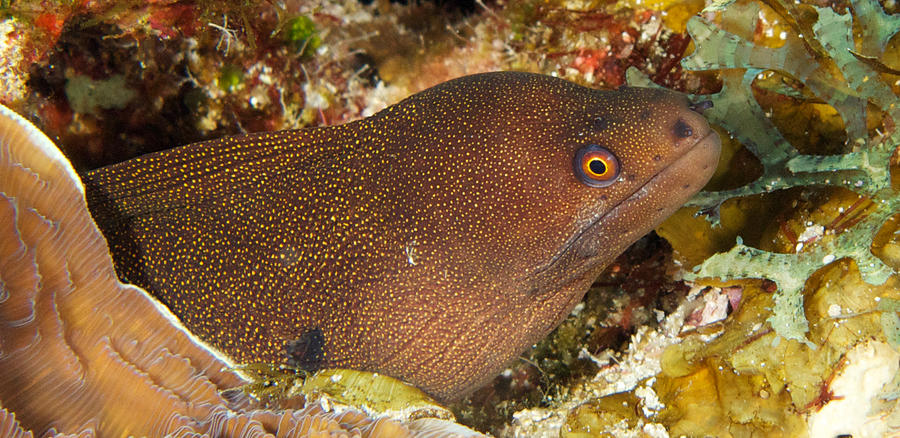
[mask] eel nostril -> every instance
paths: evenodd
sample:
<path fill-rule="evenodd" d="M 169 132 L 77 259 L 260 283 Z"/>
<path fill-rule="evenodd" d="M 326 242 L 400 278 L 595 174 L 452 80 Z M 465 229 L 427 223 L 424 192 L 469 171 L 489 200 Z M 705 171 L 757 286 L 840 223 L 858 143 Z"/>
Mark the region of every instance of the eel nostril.
<path fill-rule="evenodd" d="M 688 106 L 691 110 L 702 114 L 706 110 L 713 107 L 713 102 L 710 100 L 706 100 L 692 103 Z"/>

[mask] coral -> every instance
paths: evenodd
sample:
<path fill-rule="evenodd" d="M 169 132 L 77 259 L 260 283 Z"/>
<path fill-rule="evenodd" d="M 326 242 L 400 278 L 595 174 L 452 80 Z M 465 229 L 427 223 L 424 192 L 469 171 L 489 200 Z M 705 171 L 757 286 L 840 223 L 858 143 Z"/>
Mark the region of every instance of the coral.
<path fill-rule="evenodd" d="M 623 84 L 626 69 L 633 66 L 651 75 L 656 82 L 669 86 L 683 87 L 681 69 L 677 62 L 687 48 L 689 41 L 683 33 L 684 20 L 702 7 L 702 2 L 683 2 L 661 1 L 652 3 L 623 1 L 601 6 L 588 2 L 555 1 L 539 2 L 514 2 L 502 12 L 506 25 L 511 27 L 512 35 L 508 42 L 510 52 L 516 54 L 510 65 L 518 69 L 527 68 L 555 74 L 574 81 L 600 87 L 615 87 Z"/>
<path fill-rule="evenodd" d="M 47 7 L 34 0 L 22 0 L 7 4 L 8 17 L 0 30 L 13 29 L 8 47 L 15 62 L 0 69 L 0 79 L 29 77 L 28 93 L 19 82 L 3 89 L 2 102 L 32 116 L 82 171 L 175 145 L 238 133 L 339 123 L 368 115 L 412 93 L 460 75 L 493 70 L 525 70 L 556 74 L 593 86 L 621 85 L 627 66 L 638 66 L 663 84 L 683 88 L 682 70 L 677 62 L 690 41 L 683 32 L 685 18 L 703 6 L 698 2 L 657 2 L 658 12 L 628 2 L 601 6 L 567 1 L 540 2 L 531 1 L 476 8 L 478 16 L 469 17 L 425 3 L 405 6 L 326 0 L 278 3 L 262 2 L 64 2 Z M 95 82 L 122 75 L 126 89 L 138 94 L 122 111 L 114 109 L 85 112 L 72 108 L 65 91 L 67 77 L 88 77 Z"/>
<path fill-rule="evenodd" d="M 435 7 L 397 6 L 387 15 L 355 2 L 330 1 L 273 3 L 267 2 L 64 2 L 47 7 L 34 0 L 11 2 L 8 16 L 0 24 L 0 51 L 6 61 L 0 68 L 0 101 L 33 118 L 45 132 L 57 139 L 78 170 L 91 169 L 172 146 L 232 134 L 337 123 L 368 115 L 416 90 L 444 80 L 436 77 L 411 90 L 379 83 L 376 64 L 418 49 L 419 38 L 407 25 L 432 12 Z M 95 104 L 102 101 L 117 104 L 108 108 Z M 107 101 L 104 96 L 115 97 L 119 102 Z"/>
<path fill-rule="evenodd" d="M 25 76 L 21 64 L 23 57 L 22 49 L 16 37 L 21 30 L 21 25 L 17 25 L 13 20 L 0 21 L 0 59 L 5 60 L 0 65 L 0 101 L 17 100 L 23 98 L 26 92 L 25 87 Z"/>

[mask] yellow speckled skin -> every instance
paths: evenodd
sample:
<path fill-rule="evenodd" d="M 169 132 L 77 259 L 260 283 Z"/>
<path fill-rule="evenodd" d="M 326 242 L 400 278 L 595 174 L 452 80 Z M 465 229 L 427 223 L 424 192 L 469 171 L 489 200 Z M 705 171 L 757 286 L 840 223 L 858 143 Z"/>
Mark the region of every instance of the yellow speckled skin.
<path fill-rule="evenodd" d="M 616 91 L 595 91 L 554 77 L 507 72 L 468 76 L 428 89 L 364 120 L 333 127 L 254 134 L 193 144 L 127 161 L 85 174 L 90 209 L 109 241 L 118 272 L 125 279 L 148 289 L 171 309 L 191 331 L 240 362 L 298 362 L 308 367 L 328 366 L 377 371 L 409 381 L 442 400 L 456 399 L 487 381 L 509 361 L 557 326 L 608 262 L 680 206 L 708 180 L 716 164 L 720 142 L 700 115 L 690 110 L 683 96 L 663 90 L 623 88 Z M 606 147 L 618 157 L 622 168 L 618 182 L 603 188 L 586 186 L 573 171 L 573 157 L 579 148 L 592 143 Z"/>

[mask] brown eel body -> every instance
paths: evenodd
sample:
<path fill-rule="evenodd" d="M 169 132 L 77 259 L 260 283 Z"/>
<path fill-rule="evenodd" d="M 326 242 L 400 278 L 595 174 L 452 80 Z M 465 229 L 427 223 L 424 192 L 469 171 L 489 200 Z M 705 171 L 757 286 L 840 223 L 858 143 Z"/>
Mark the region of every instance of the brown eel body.
<path fill-rule="evenodd" d="M 457 399 L 486 382 L 516 356 L 560 324 L 607 263 L 669 215 L 705 184 L 716 166 L 720 139 L 681 94 L 655 89 L 594 90 L 544 75 L 505 72 L 468 76 L 425 90 L 364 120 L 331 127 L 253 134 L 192 144 L 123 162 L 84 175 L 90 210 L 108 240 L 119 276 L 147 289 L 179 317 L 188 329 L 238 362 L 287 363 L 307 369 L 336 367 L 375 371 L 409 381 L 442 400 Z"/>

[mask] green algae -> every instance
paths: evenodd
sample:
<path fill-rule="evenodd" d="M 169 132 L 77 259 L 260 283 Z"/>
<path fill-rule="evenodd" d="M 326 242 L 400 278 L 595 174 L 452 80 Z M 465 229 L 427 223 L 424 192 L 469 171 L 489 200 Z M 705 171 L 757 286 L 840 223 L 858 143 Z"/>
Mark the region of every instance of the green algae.
<path fill-rule="evenodd" d="M 338 403 L 356 408 L 366 412 L 398 418 L 420 418 L 425 417 L 447 419 L 454 419 L 453 414 L 416 387 L 382 374 L 344 369 L 320 370 L 305 380 L 297 390 L 309 399 L 316 399 L 323 396 L 328 397 L 331 403 Z"/>
<path fill-rule="evenodd" d="M 900 101 L 872 65 L 859 56 L 881 58 L 890 37 L 900 31 L 900 20 L 885 14 L 877 3 L 871 0 L 852 1 L 855 14 L 834 12 L 831 8 L 811 7 L 814 18 L 809 19 L 794 6 L 774 1 L 766 2 L 798 31 L 786 33 L 782 46 L 770 47 L 753 40 L 753 31 L 761 7 L 755 3 L 736 3 L 724 9 L 720 26 L 702 17 L 693 17 L 686 27 L 696 44 L 696 50 L 681 62 L 686 71 L 720 71 L 723 87 L 718 93 L 693 97 L 713 101 L 714 107 L 705 113 L 711 122 L 724 128 L 759 159 L 763 173 L 752 182 L 734 189 L 701 193 L 688 204 L 708 214 L 714 225 L 719 222 L 719 209 L 726 200 L 799 187 L 842 187 L 870 200 L 874 207 L 864 219 L 844 231 L 829 230 L 825 237 L 788 253 L 779 253 L 746 245 L 739 239 L 731 250 L 711 256 L 684 277 L 691 279 L 714 277 L 724 280 L 742 278 L 769 278 L 779 283 L 773 312 L 768 321 L 778 334 L 788 339 L 805 340 L 808 324 L 803 312 L 802 290 L 811 274 L 836 260 L 850 258 L 856 261 L 863 279 L 870 284 L 879 285 L 899 271 L 872 254 L 870 246 L 881 228 L 900 207 L 900 194 L 891 186 L 890 159 L 900 141 L 900 132 L 870 133 L 866 126 L 869 107 L 896 119 L 900 114 Z M 765 72 L 781 75 L 783 84 L 794 82 L 796 86 L 780 86 L 770 90 L 796 99 L 810 95 L 827 103 L 841 116 L 848 141 L 842 153 L 831 155 L 800 154 L 770 119 L 751 91 Z M 854 28 L 860 29 L 859 43 L 854 36 Z"/>
<path fill-rule="evenodd" d="M 244 73 L 242 69 L 233 65 L 224 65 L 219 73 L 218 80 L 217 78 L 218 85 L 222 90 L 230 92 L 233 91 L 242 84 L 244 77 Z"/>
<path fill-rule="evenodd" d="M 388 416 L 400 420 L 423 418 L 454 419 L 453 414 L 422 391 L 414 386 L 388 376 L 369 372 L 345 369 L 326 369 L 310 372 L 286 366 L 267 363 L 254 363 L 237 367 L 237 371 L 246 376 L 249 382 L 238 390 L 261 402 L 264 406 L 281 407 L 295 405 L 300 406 L 316 401 L 331 405 L 347 406 L 377 416 Z"/>
<path fill-rule="evenodd" d="M 728 282 L 739 285 L 742 295 L 740 306 L 720 324 L 693 331 L 680 331 L 681 342 L 668 346 L 660 357 L 661 372 L 638 383 L 634 390 L 589 399 L 573 408 L 567 414 L 562 436 L 573 437 L 602 436 L 630 436 L 637 432 L 660 431 L 671 436 L 773 436 L 796 437 L 809 435 L 810 418 L 826 405 L 841 397 L 832 397 L 832 381 L 849 366 L 873 366 L 848 361 L 848 352 L 869 343 L 882 344 L 892 335 L 885 333 L 881 320 L 886 314 L 895 315 L 900 295 L 900 279 L 893 277 L 878 287 L 864 282 L 855 264 L 846 259 L 827 266 L 809 279 L 804 296 L 803 311 L 809 322 L 808 343 L 784 339 L 762 322 L 772 315 L 775 298 L 766 280 L 743 280 Z M 868 415 L 898 415 L 895 401 L 897 383 L 884 386 L 873 402 L 885 406 Z"/>
<path fill-rule="evenodd" d="M 322 42 L 315 25 L 311 18 L 307 16 L 299 16 L 291 19 L 286 22 L 282 31 L 284 41 L 302 56 L 308 55 L 314 52 L 321 46 Z"/>
<path fill-rule="evenodd" d="M 783 408 L 801 413 L 812 410 L 828 401 L 823 391 L 846 351 L 855 345 L 868 339 L 884 339 L 885 335 L 880 319 L 886 312 L 871 312 L 873 302 L 891 302 L 899 297 L 896 278 L 878 287 L 866 284 L 853 264 L 846 261 L 831 265 L 812 279 L 804 296 L 803 311 L 810 322 L 809 344 L 790 340 L 782 342 L 776 333 L 757 323 L 761 318 L 772 312 L 773 296 L 761 288 L 745 287 L 745 303 L 728 321 L 721 336 L 707 343 L 694 338 L 667 350 L 663 363 L 663 374 L 677 377 L 693 371 L 711 357 L 721 358 L 724 362 L 721 369 L 729 369 L 745 376 L 764 376 L 767 387 L 767 396 L 788 395 Z"/>
<path fill-rule="evenodd" d="M 882 328 L 888 343 L 897 350 L 900 350 L 900 300 L 888 299 L 882 299 L 875 309 L 881 313 L 881 322 Z"/>
<path fill-rule="evenodd" d="M 832 381 L 851 365 L 849 352 L 873 342 L 900 350 L 900 312 L 896 222 L 900 204 L 894 154 L 900 143 L 900 133 L 895 129 L 900 103 L 889 82 L 896 79 L 886 60 L 891 38 L 900 30 L 900 20 L 884 12 L 876 1 L 852 1 L 852 13 L 770 0 L 761 5 L 744 1 L 719 1 L 706 9 L 720 14 L 692 18 L 686 25 L 697 49 L 681 63 L 686 70 L 717 73 L 723 85 L 717 93 L 691 96 L 695 101 L 711 100 L 715 106 L 704 113 L 758 160 L 760 171 L 751 180 L 735 185 L 713 181 L 714 191 L 700 193 L 688 204 L 707 221 L 680 215 L 659 231 L 665 237 L 683 232 L 687 237 L 672 236 L 673 247 L 687 251 L 686 259 L 698 266 L 684 278 L 704 284 L 740 284 L 744 293 L 740 306 L 717 330 L 683 335 L 683 341 L 665 349 L 661 361 L 662 373 L 640 385 L 651 387 L 663 408 L 641 414 L 634 392 L 596 399 L 569 413 L 567 436 L 587 436 L 584 430 L 606 430 L 615 422 L 646 432 L 648 425 L 661 425 L 670 436 L 805 436 L 821 425 L 820 410 L 843 397 L 832 398 Z M 887 428 L 899 426 L 896 379 L 871 397 L 874 408 L 867 415 L 883 419 Z M 789 29 L 781 42 L 766 41 L 758 32 L 758 16 L 775 13 Z M 652 87 L 649 79 L 630 70 L 628 83 Z M 633 408 L 600 413 L 597 408 L 622 402 Z M 730 236 L 738 242 L 728 249 L 719 241 Z M 817 124 L 803 124 L 810 113 L 822 120 Z M 828 134 L 802 131 L 814 125 Z M 850 427 L 837 418 L 834 427 Z"/>

